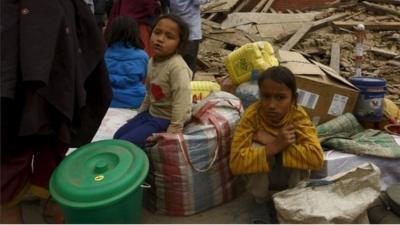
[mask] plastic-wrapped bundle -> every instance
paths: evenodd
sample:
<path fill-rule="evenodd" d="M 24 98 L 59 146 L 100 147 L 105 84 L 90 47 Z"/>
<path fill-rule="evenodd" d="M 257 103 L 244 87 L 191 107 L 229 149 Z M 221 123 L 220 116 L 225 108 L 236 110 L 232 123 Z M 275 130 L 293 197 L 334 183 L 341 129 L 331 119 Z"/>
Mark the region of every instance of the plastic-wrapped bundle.
<path fill-rule="evenodd" d="M 259 75 L 259 71 L 257 70 L 253 70 L 251 76 L 251 80 L 243 83 L 241 84 L 237 87 L 235 95 L 239 97 L 241 99 L 244 109 L 245 109 L 253 103 L 259 99 L 259 89 L 257 81 Z"/>
<path fill-rule="evenodd" d="M 231 200 L 235 195 L 236 179 L 231 173 L 229 167 L 229 157 L 231 140 L 235 126 L 239 121 L 243 109 L 240 100 L 235 96 L 226 92 L 214 92 L 193 107 L 193 120 L 185 126 L 183 134 L 154 134 L 158 139 L 155 145 L 145 150 L 150 160 L 150 171 L 147 181 L 152 187 L 145 192 L 145 206 L 152 211 L 161 214 L 177 216 L 191 215 Z"/>

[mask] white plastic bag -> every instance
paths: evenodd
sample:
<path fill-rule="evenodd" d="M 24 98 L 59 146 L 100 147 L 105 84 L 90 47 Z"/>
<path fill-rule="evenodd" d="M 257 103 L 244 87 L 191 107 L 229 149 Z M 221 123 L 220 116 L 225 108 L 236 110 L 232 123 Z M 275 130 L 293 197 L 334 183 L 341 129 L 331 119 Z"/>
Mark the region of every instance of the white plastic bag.
<path fill-rule="evenodd" d="M 274 194 L 273 198 L 278 217 L 279 223 L 312 223 L 316 224 L 329 223 L 369 223 L 366 213 L 368 208 L 380 194 L 380 182 L 379 184 L 380 170 L 374 164 L 366 163 L 346 172 L 338 174 L 334 176 L 325 178 L 323 182 L 319 181 L 318 182 L 302 181 L 296 187 Z"/>

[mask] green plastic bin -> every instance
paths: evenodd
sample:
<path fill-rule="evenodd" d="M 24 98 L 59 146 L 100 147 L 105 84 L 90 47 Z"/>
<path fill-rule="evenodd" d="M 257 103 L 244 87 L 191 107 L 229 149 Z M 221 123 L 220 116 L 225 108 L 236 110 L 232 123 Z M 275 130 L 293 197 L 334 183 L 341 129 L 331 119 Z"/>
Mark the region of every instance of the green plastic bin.
<path fill-rule="evenodd" d="M 105 140 L 88 144 L 81 147 L 65 158 L 52 174 L 49 187 L 50 193 L 54 200 L 59 203 L 64 214 L 67 223 L 141 223 L 142 199 L 143 191 L 141 187 L 148 173 L 149 167 L 149 162 L 147 157 L 143 151 L 135 145 L 123 140 Z"/>

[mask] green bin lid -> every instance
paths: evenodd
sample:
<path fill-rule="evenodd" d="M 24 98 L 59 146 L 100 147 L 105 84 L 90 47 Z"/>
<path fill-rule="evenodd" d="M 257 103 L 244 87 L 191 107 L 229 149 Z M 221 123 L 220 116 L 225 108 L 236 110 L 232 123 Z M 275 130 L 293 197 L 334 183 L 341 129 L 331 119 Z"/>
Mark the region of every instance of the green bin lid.
<path fill-rule="evenodd" d="M 149 163 L 147 157 L 143 151 L 135 145 L 129 142 L 121 140 L 104 140 L 85 145 L 77 149 L 63 160 L 53 173 L 50 182 L 50 194 L 59 203 L 66 206 L 78 208 L 82 208 L 102 206 L 113 203 L 125 197 L 141 186 L 147 175 L 149 167 Z"/>

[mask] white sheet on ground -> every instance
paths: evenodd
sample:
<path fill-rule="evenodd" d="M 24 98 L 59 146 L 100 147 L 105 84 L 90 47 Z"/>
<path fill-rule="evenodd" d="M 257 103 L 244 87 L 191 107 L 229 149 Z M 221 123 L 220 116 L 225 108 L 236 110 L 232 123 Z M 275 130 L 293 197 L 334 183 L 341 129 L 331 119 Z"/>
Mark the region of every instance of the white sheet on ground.
<path fill-rule="evenodd" d="M 92 141 L 93 142 L 101 140 L 112 139 L 115 132 L 130 119 L 137 115 L 137 111 L 129 109 L 115 108 L 109 108 L 106 114 L 103 119 L 101 124 Z M 70 148 L 67 153 L 66 155 L 68 155 L 73 152 L 76 148 Z"/>
<path fill-rule="evenodd" d="M 350 169 L 360 165 L 366 162 L 370 162 L 374 164 L 379 167 L 381 171 L 381 175 L 380 179 L 381 185 L 382 190 L 386 190 L 387 187 L 391 184 L 400 182 L 400 159 L 394 159 L 378 157 L 363 155 L 356 155 L 333 150 L 328 151 L 324 152 L 325 156 L 325 161 L 323 170 L 317 171 L 313 171 L 311 174 L 311 178 L 322 178 L 327 176 L 331 176 Z"/>

